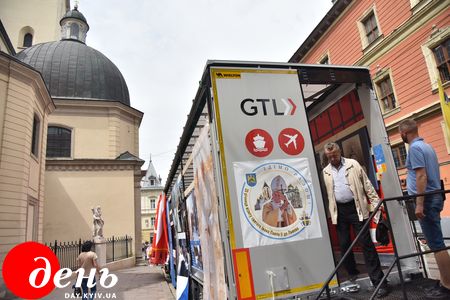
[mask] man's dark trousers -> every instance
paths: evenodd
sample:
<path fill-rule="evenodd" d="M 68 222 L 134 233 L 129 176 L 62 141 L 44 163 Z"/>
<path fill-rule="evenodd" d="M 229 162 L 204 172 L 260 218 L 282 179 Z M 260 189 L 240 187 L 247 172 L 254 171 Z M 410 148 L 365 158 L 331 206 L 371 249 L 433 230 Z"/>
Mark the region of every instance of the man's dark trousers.
<path fill-rule="evenodd" d="M 359 233 L 363 226 L 364 222 L 359 221 L 354 200 L 344 204 L 337 203 L 338 212 L 337 229 L 342 256 L 347 251 L 352 241 L 350 235 L 350 226 L 353 226 L 356 235 Z M 368 270 L 369 276 L 373 284 L 376 285 L 380 282 L 384 274 L 381 269 L 380 261 L 374 245 L 371 239 L 368 227 L 359 239 L 358 243 L 362 248 L 366 266 Z M 359 274 L 356 264 L 354 255 L 352 251 L 344 262 L 345 267 L 350 276 L 353 276 Z"/>

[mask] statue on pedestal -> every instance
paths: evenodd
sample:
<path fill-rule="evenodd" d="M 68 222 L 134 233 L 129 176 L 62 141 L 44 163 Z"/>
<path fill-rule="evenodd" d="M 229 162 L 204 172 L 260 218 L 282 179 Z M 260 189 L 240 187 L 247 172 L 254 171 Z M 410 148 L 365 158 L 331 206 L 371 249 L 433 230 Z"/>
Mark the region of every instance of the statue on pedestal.
<path fill-rule="evenodd" d="M 100 205 L 96 207 L 91 209 L 93 214 L 93 235 L 94 239 L 96 237 L 103 238 L 103 231 L 104 221 L 102 218 Z"/>

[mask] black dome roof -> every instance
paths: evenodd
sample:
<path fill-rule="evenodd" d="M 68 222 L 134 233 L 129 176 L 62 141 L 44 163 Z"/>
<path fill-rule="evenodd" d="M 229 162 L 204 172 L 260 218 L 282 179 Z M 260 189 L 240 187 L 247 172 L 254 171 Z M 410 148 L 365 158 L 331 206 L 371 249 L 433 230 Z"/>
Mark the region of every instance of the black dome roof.
<path fill-rule="evenodd" d="M 40 71 L 49 90 L 52 97 L 59 98 L 67 98 L 89 100 L 97 100 L 118 101 L 130 107 L 129 93 L 126 83 L 119 69 L 104 55 L 100 52 L 76 40 L 62 40 L 60 41 L 37 44 L 18 53 L 16 57 L 23 62 L 30 65 Z"/>
<path fill-rule="evenodd" d="M 69 10 L 62 18 L 60 21 L 60 25 L 64 19 L 69 18 L 73 18 L 78 19 L 86 23 L 87 25 L 87 21 L 86 19 L 82 13 L 78 11 L 77 7 L 76 6 L 73 10 Z"/>

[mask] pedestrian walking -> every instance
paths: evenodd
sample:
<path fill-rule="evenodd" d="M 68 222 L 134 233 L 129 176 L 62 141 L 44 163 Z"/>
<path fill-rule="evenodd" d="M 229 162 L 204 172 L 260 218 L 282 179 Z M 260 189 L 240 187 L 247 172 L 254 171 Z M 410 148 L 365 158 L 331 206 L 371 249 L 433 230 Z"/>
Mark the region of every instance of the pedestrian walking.
<path fill-rule="evenodd" d="M 93 243 L 92 241 L 85 241 L 82 246 L 82 251 L 79 255 L 77 259 L 78 264 L 80 268 L 84 270 L 84 273 L 81 285 L 82 291 L 82 300 L 91 300 L 95 298 L 96 290 L 96 279 L 94 275 L 93 282 L 93 286 L 89 288 L 88 285 L 88 281 L 89 275 L 92 269 L 95 269 L 97 274 L 99 271 L 99 267 L 97 262 L 97 258 L 98 258 L 96 253 L 92 251 Z"/>

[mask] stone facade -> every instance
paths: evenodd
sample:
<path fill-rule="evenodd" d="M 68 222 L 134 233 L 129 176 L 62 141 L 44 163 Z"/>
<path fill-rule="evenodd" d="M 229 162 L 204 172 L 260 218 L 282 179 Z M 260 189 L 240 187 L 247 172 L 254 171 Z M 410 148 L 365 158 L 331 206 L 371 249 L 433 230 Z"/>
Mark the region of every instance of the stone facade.
<path fill-rule="evenodd" d="M 18 244 L 27 241 L 35 241 L 42 242 L 43 236 L 43 224 L 44 208 L 46 149 L 46 134 L 49 115 L 55 108 L 54 104 L 40 74 L 30 67 L 21 63 L 5 53 L 0 52 L 0 267 L 9 250 Z M 0 272 L 0 299 L 5 292 Z"/>

